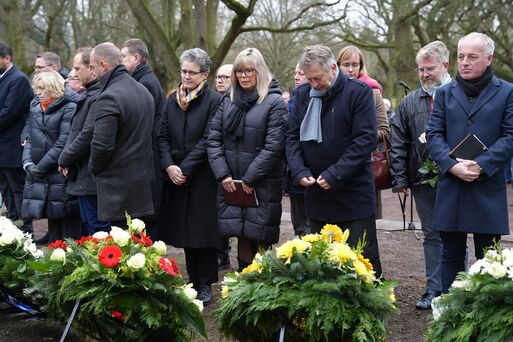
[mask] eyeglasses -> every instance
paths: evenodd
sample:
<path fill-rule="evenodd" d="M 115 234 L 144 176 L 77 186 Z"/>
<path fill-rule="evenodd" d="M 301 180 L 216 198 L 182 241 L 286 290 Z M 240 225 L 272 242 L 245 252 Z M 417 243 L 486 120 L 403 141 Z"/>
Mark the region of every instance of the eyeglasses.
<path fill-rule="evenodd" d="M 340 66 L 346 69 L 351 69 L 349 68 L 355 69 L 359 69 L 360 67 L 360 63 L 355 63 L 343 62 L 345 63 L 341 63 Z"/>
<path fill-rule="evenodd" d="M 255 71 L 254 69 L 245 69 L 241 70 L 236 70 L 235 73 L 237 77 L 242 77 L 244 74 L 247 77 L 252 77 Z"/>
<path fill-rule="evenodd" d="M 216 80 L 222 80 L 224 81 L 229 79 L 232 77 L 225 75 L 217 75 L 216 78 Z"/>
<path fill-rule="evenodd" d="M 69 82 L 70 81 L 79 81 L 79 78 L 77 77 L 69 77 L 65 80 Z"/>
<path fill-rule="evenodd" d="M 434 72 L 438 67 L 439 66 L 432 66 L 428 67 L 422 68 L 417 67 L 415 70 L 416 72 L 421 74 L 425 72 L 426 73 L 430 74 Z"/>
<path fill-rule="evenodd" d="M 45 68 L 53 66 L 51 65 L 53 64 L 48 64 L 46 65 L 36 65 L 34 66 L 34 70 L 40 70 Z"/>
<path fill-rule="evenodd" d="M 197 71 L 185 70 L 181 69 L 183 70 L 180 71 L 182 76 L 185 76 L 190 75 L 188 76 L 193 77 L 198 75 L 202 72 L 201 71 L 195 72 Z"/>

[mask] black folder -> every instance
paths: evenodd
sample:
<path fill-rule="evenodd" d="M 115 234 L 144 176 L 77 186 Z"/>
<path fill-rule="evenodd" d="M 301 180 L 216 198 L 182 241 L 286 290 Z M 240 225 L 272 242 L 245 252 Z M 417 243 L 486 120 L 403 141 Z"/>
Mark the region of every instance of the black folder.
<path fill-rule="evenodd" d="M 242 184 L 242 180 L 234 180 L 236 191 L 231 193 L 224 191 L 225 196 L 225 200 L 228 205 L 246 207 L 258 207 L 259 203 L 257 197 L 256 192 L 253 188 L 253 194 L 247 194 L 243 189 Z"/>
<path fill-rule="evenodd" d="M 450 151 L 449 156 L 456 159 L 457 158 L 465 159 L 469 160 L 473 160 L 483 153 L 488 150 L 488 149 L 475 134 L 470 133 Z"/>

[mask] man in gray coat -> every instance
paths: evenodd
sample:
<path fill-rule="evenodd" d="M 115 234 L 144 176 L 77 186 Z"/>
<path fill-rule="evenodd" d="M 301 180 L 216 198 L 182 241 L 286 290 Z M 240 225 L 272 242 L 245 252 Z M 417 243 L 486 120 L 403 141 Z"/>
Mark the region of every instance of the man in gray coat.
<path fill-rule="evenodd" d="M 98 219 L 103 220 L 110 220 L 115 225 L 125 226 L 125 211 L 133 217 L 143 217 L 154 214 L 153 194 L 154 172 L 153 164 L 152 143 L 153 116 L 148 114 L 154 112 L 154 103 L 153 98 L 146 88 L 131 77 L 122 63 L 121 51 L 112 43 L 106 42 L 96 46 L 91 54 L 91 63 L 96 77 L 100 83 L 100 93 L 95 106 L 95 119 L 89 164 L 89 169 L 95 178 L 97 186 L 98 206 Z"/>

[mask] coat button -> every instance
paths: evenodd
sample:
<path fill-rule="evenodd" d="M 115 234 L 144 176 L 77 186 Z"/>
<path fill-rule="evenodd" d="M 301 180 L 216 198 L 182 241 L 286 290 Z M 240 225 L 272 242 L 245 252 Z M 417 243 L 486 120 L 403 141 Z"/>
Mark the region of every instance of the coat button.
<path fill-rule="evenodd" d="M 472 120 L 468 119 L 470 120 L 467 120 L 467 124 L 470 125 L 473 123 Z"/>

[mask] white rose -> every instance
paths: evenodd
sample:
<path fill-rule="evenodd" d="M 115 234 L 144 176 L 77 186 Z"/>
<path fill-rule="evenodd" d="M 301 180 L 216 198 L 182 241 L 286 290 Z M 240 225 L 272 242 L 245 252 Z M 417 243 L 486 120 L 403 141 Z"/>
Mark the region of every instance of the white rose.
<path fill-rule="evenodd" d="M 510 268 L 508 271 L 508 279 L 509 277 L 512 281 L 513 279 L 513 268 Z"/>
<path fill-rule="evenodd" d="M 502 278 L 506 275 L 507 271 L 507 269 L 505 266 L 498 262 L 493 262 L 489 265 L 488 269 L 488 273 L 493 277 L 496 279 L 498 279 Z"/>
<path fill-rule="evenodd" d="M 3 216 L 0 216 L 0 231 L 2 231 L 5 229 L 13 228 L 14 226 L 14 225 L 11 220 Z"/>
<path fill-rule="evenodd" d="M 427 143 L 426 134 L 424 131 L 418 138 L 418 139 L 422 144 L 426 144 Z"/>
<path fill-rule="evenodd" d="M 66 253 L 63 249 L 59 248 L 55 248 L 50 257 L 50 260 L 55 261 L 65 262 Z"/>
<path fill-rule="evenodd" d="M 131 227 L 137 234 L 145 229 L 145 224 L 142 220 L 138 219 L 134 219 L 130 222 L 132 222 Z"/>
<path fill-rule="evenodd" d="M 495 250 L 491 249 L 487 251 L 485 255 L 486 258 L 491 261 L 498 261 L 500 260 L 500 256 L 498 252 Z"/>
<path fill-rule="evenodd" d="M 472 275 L 486 273 L 488 272 L 486 270 L 489 264 L 483 259 L 479 259 L 471 266 L 470 267 L 468 273 L 470 275 Z"/>
<path fill-rule="evenodd" d="M 129 233 L 126 231 L 118 227 L 112 225 L 111 229 L 110 234 L 116 244 L 122 247 L 127 245 L 131 237 Z"/>
<path fill-rule="evenodd" d="M 469 288 L 469 282 L 466 280 L 454 280 L 451 286 L 451 287 L 456 288 L 460 288 L 466 290 L 470 289 Z"/>
<path fill-rule="evenodd" d="M 432 312 L 433 318 L 435 321 L 439 319 L 441 315 L 442 315 L 445 308 L 439 303 L 439 301 L 441 298 L 441 296 L 437 297 L 435 297 L 432 301 L 431 308 L 432 306 Z"/>
<path fill-rule="evenodd" d="M 94 233 L 92 237 L 98 239 L 105 239 L 109 234 L 107 232 L 103 231 L 99 231 L 95 233 Z"/>
<path fill-rule="evenodd" d="M 184 294 L 191 300 L 192 300 L 196 299 L 197 293 L 197 292 L 192 286 L 194 285 L 189 283 L 190 284 L 185 285 L 183 289 Z"/>
<path fill-rule="evenodd" d="M 167 247 L 165 243 L 164 242 L 159 240 L 154 243 L 153 246 L 157 251 L 160 255 L 165 255 L 167 251 Z"/>
<path fill-rule="evenodd" d="M 513 266 L 513 250 L 511 249 L 504 249 L 502 252 L 503 261 L 503 265 L 507 267 L 509 267 Z"/>
<path fill-rule="evenodd" d="M 128 266 L 134 269 L 141 269 L 145 264 L 145 255 L 141 253 L 138 253 L 131 257 L 130 257 L 127 263 Z"/>
<path fill-rule="evenodd" d="M 203 302 L 201 300 L 195 299 L 194 298 L 193 302 L 198 308 L 200 312 L 202 312 L 204 308 Z"/>
<path fill-rule="evenodd" d="M 6 246 L 12 244 L 15 240 L 15 235 L 13 229 L 9 228 L 8 229 L 4 229 L 4 230 L 0 232 L 0 246 Z"/>

